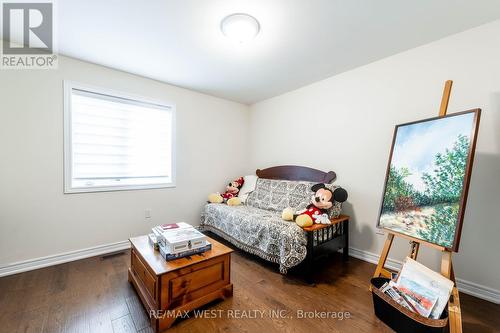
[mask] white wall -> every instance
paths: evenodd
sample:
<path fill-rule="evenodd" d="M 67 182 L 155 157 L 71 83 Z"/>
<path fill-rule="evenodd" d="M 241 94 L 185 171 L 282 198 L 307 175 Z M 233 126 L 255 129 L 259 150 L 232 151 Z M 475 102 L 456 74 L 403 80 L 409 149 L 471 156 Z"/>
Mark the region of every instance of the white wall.
<path fill-rule="evenodd" d="M 386 236 L 377 234 L 375 228 L 394 125 L 400 123 L 436 116 L 438 112 L 444 81 L 451 78 L 455 81 L 448 113 L 479 107 L 483 109 L 471 186 L 459 253 L 454 257 L 455 271 L 459 278 L 500 290 L 500 261 L 498 257 L 500 250 L 500 220 L 499 216 L 500 192 L 500 20 L 373 63 L 251 106 L 252 167 L 264 167 L 282 164 L 306 165 L 324 170 L 335 170 L 338 175 L 338 183 L 347 188 L 350 196 L 346 208 L 347 213 L 353 216 L 350 237 L 352 247 L 379 254 Z M 395 248 L 391 253 L 392 258 L 402 260 L 408 250 L 408 241 L 397 240 Z M 421 249 L 423 261 L 435 267 L 438 261 L 434 251 Z"/>
<path fill-rule="evenodd" d="M 241 175 L 245 169 L 248 146 L 247 142 L 248 106 L 227 101 L 66 57 L 60 57 L 59 70 L 0 71 L 0 267 L 11 263 L 125 240 L 134 235 L 144 234 L 155 224 L 181 220 L 197 224 L 202 206 L 208 193 L 222 189 L 228 178 Z M 71 80 L 175 103 L 177 108 L 177 188 L 63 195 L 63 80 Z M 152 220 L 145 221 L 145 209 L 152 209 Z"/>

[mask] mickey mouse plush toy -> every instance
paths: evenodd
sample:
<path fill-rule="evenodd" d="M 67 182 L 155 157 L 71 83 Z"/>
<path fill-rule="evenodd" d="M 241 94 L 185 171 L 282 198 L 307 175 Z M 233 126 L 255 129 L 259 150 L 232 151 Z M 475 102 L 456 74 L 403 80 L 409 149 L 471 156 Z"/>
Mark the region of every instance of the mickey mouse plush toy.
<path fill-rule="evenodd" d="M 244 181 L 244 177 L 240 177 L 228 183 L 226 187 L 226 191 L 222 194 L 218 193 L 213 193 L 208 196 L 209 203 L 221 203 L 226 202 L 230 206 L 236 206 L 242 203 L 238 197 L 239 191 L 243 185 Z"/>
<path fill-rule="evenodd" d="M 339 187 L 333 191 L 326 187 L 323 183 L 312 185 L 311 189 L 314 193 L 311 199 L 311 203 L 304 209 L 296 212 L 291 208 L 286 208 L 282 213 L 282 219 L 289 221 L 294 221 L 301 227 L 307 227 L 313 225 L 313 223 L 327 224 L 331 223 L 328 215 L 328 211 L 333 205 L 334 201 L 342 202 L 347 199 L 347 191 Z"/>

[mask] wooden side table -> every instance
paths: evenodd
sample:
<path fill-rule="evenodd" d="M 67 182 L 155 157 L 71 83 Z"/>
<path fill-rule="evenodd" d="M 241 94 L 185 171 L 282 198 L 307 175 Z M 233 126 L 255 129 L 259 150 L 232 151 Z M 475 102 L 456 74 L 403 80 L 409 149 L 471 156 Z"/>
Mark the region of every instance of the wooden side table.
<path fill-rule="evenodd" d="M 176 319 L 178 314 L 198 308 L 216 299 L 224 299 L 233 295 L 233 286 L 230 280 L 230 266 L 231 260 L 230 256 L 233 250 L 210 238 L 207 238 L 212 245 L 212 249 L 202 254 L 170 261 L 163 259 L 158 251 L 155 251 L 149 243 L 147 236 L 129 238 L 132 246 L 131 255 L 131 266 L 128 272 L 128 280 L 132 283 L 149 315 L 154 332 L 160 332 L 170 327 Z"/>
<path fill-rule="evenodd" d="M 315 257 L 315 253 L 320 248 L 327 247 L 333 251 L 343 250 L 343 259 L 347 261 L 348 257 L 349 237 L 348 238 L 349 229 L 349 216 L 345 215 L 340 215 L 339 217 L 330 219 L 331 224 L 327 225 L 321 224 L 313 224 L 312 226 L 302 228 L 306 232 L 307 244 L 307 254 L 305 260 L 305 264 L 307 271 L 308 282 L 312 282 L 311 276 Z"/>

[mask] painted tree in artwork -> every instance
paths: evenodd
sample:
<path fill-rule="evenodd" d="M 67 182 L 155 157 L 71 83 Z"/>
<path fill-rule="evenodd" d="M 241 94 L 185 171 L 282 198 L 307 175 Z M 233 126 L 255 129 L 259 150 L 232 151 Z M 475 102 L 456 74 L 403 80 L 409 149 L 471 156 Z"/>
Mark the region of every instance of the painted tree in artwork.
<path fill-rule="evenodd" d="M 435 214 L 426 218 L 427 222 L 427 230 L 419 230 L 419 234 L 421 238 L 433 243 L 439 244 L 450 248 L 453 244 L 459 207 L 458 203 L 451 205 L 439 205 L 435 207 Z"/>
<path fill-rule="evenodd" d="M 402 198 L 407 198 L 412 196 L 415 192 L 412 185 L 405 181 L 405 178 L 411 175 L 411 174 L 407 168 L 402 168 L 398 169 L 391 165 L 390 168 L 386 186 L 386 190 L 384 195 L 383 204 L 383 211 L 394 211 L 396 207 L 396 202 Z"/>
<path fill-rule="evenodd" d="M 427 189 L 427 196 L 432 197 L 435 202 L 442 202 L 450 203 L 459 201 L 462 191 L 469 149 L 469 139 L 463 135 L 459 135 L 452 149 L 446 149 L 443 154 L 436 154 L 434 163 L 436 167 L 433 174 L 424 173 L 422 177 Z"/>
<path fill-rule="evenodd" d="M 447 149 L 444 154 L 437 154 L 435 158 L 435 169 L 433 174 L 424 174 L 423 179 L 427 188 L 427 195 L 433 199 L 438 204 L 434 207 L 436 211 L 434 215 L 427 218 L 427 230 L 419 230 L 420 236 L 428 241 L 446 246 L 452 246 L 459 210 L 459 202 L 461 197 L 469 149 L 469 141 L 467 137 L 460 135 L 454 145 L 452 149 Z"/>

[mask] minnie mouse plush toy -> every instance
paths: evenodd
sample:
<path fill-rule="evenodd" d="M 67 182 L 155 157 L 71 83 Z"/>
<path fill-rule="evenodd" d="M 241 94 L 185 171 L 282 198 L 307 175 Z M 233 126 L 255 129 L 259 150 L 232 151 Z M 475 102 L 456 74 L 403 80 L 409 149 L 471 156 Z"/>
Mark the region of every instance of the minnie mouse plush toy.
<path fill-rule="evenodd" d="M 226 191 L 222 194 L 218 193 L 213 193 L 208 196 L 208 201 L 211 203 L 221 203 L 226 202 L 230 206 L 236 206 L 241 204 L 241 201 L 238 196 L 239 191 L 243 185 L 244 181 L 244 177 L 239 177 L 229 183 L 226 187 Z"/>
<path fill-rule="evenodd" d="M 347 199 L 347 191 L 339 187 L 333 191 L 326 187 L 324 183 L 318 183 L 320 184 L 313 185 L 311 189 L 314 193 L 311 199 L 311 202 L 305 209 L 294 212 L 293 208 L 286 208 L 282 213 L 282 219 L 289 221 L 294 221 L 301 227 L 307 227 L 313 225 L 313 223 L 322 224 L 331 224 L 328 214 L 328 210 L 333 206 L 334 201 L 342 202 Z"/>

